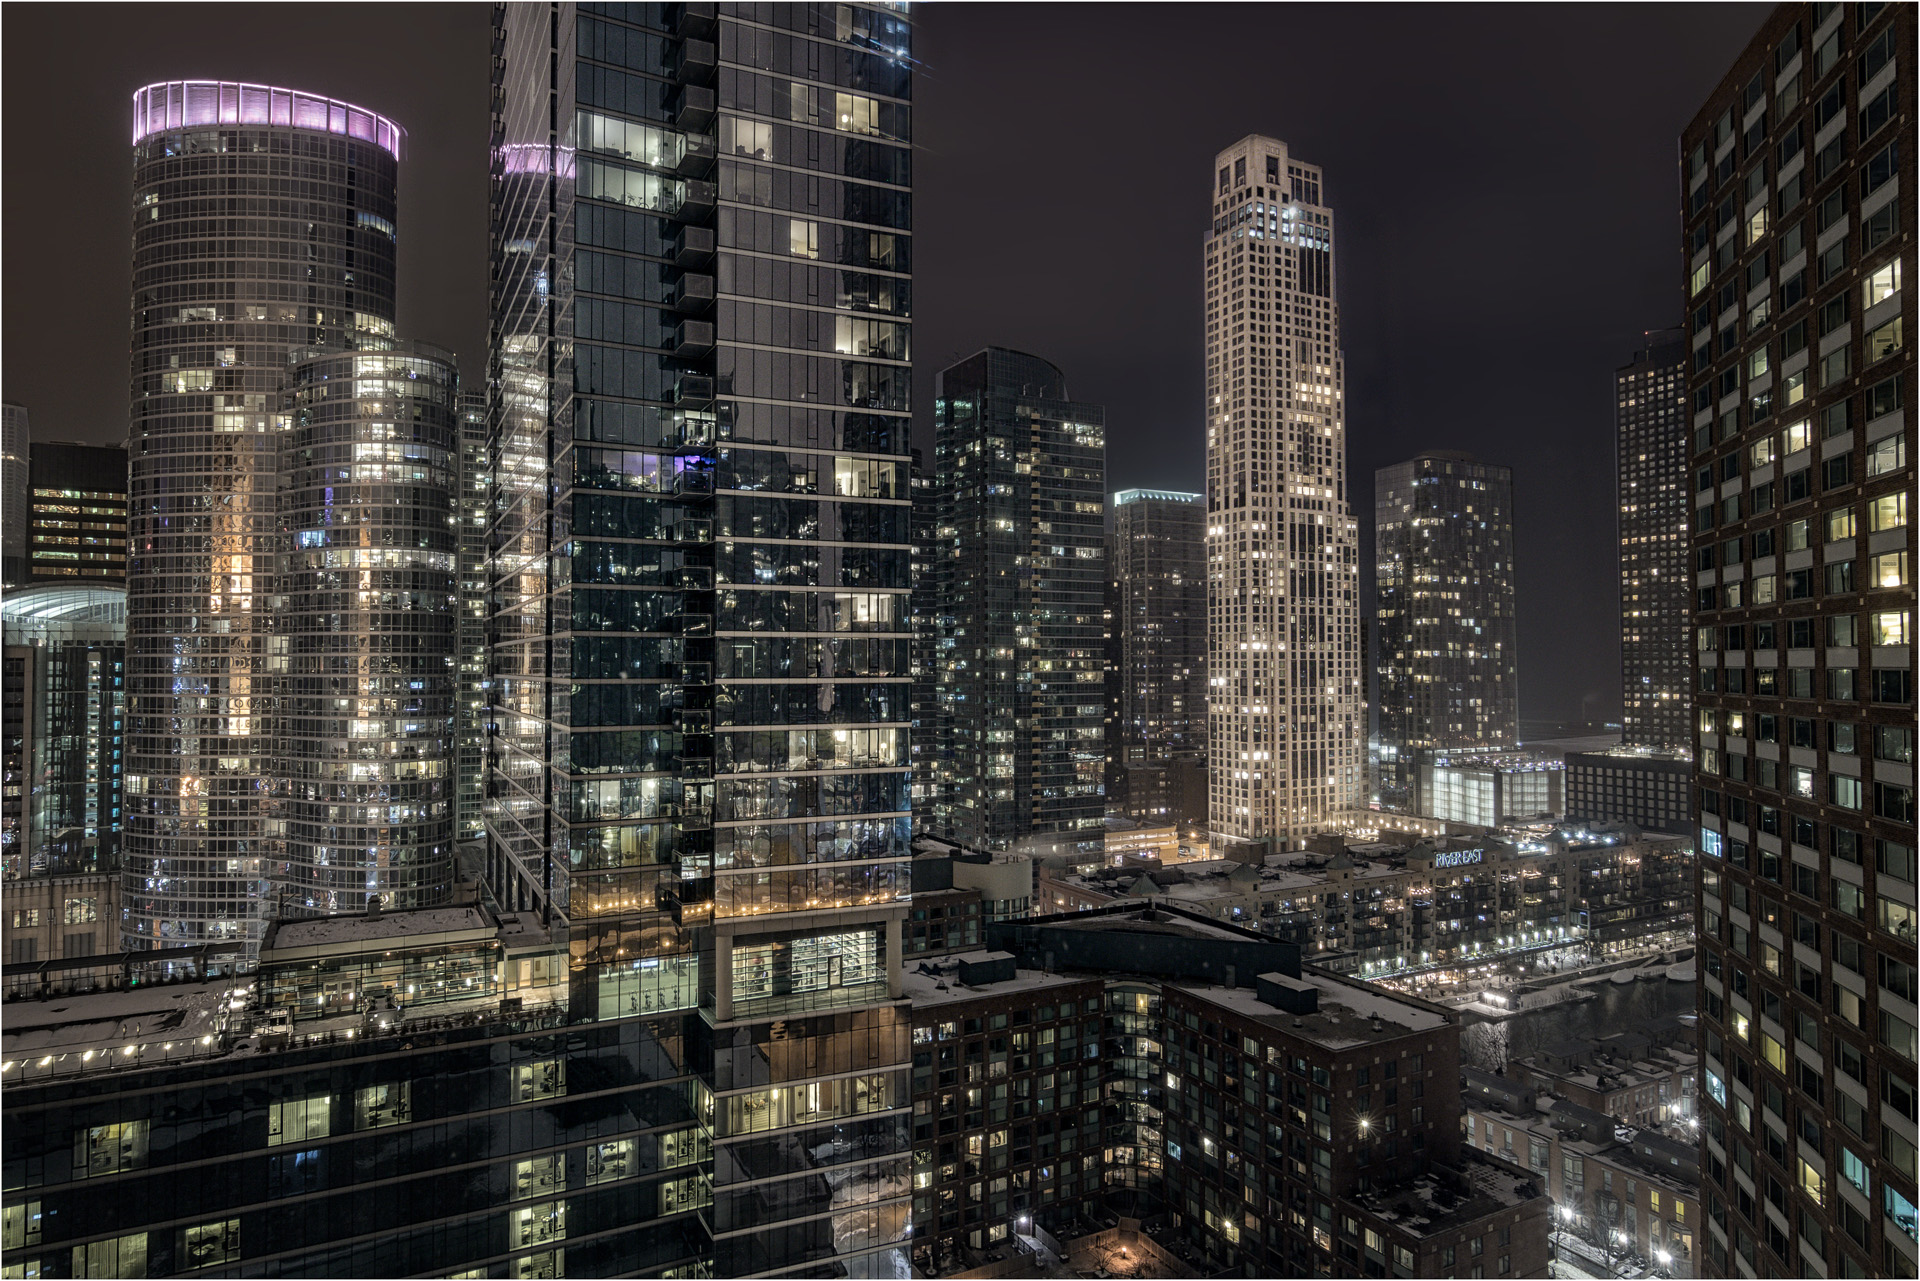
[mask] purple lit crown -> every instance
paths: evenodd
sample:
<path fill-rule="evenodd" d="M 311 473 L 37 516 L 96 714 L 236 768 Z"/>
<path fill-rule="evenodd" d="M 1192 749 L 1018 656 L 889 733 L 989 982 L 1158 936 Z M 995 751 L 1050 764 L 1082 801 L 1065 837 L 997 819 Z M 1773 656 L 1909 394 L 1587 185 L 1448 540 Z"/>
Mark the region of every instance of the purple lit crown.
<path fill-rule="evenodd" d="M 222 124 L 283 126 L 331 133 L 371 141 L 399 158 L 404 129 L 387 118 L 345 102 L 289 89 L 233 82 L 201 81 L 171 81 L 145 86 L 133 94 L 134 118 L 133 141 L 170 129 Z"/>

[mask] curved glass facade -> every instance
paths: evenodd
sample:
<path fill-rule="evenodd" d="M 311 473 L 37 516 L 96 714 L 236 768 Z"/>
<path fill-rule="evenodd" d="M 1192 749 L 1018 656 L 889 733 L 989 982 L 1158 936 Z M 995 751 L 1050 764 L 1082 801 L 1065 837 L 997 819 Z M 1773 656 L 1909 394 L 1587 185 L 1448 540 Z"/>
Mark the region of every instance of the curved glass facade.
<path fill-rule="evenodd" d="M 343 347 L 392 337 L 397 158 L 378 136 L 356 137 L 344 105 L 292 94 L 282 118 L 268 90 L 264 123 L 247 114 L 248 86 L 175 81 L 137 94 L 132 217 L 133 264 L 129 463 L 128 750 L 124 944 L 129 951 L 233 940 L 253 955 L 272 909 L 271 877 L 280 835 L 268 810 L 275 663 L 268 606 L 275 544 L 278 436 L 272 430 L 289 356 L 297 346 Z M 327 104 L 326 112 L 293 113 L 293 99 Z M 332 105 L 342 106 L 342 129 L 334 133 Z"/>
<path fill-rule="evenodd" d="M 416 344 L 412 349 L 315 352 L 289 367 L 288 428 L 282 433 L 280 508 L 284 541 L 275 589 L 273 654 L 281 669 L 276 721 L 278 809 L 285 836 L 285 883 L 276 894 L 277 915 L 359 913 L 377 893 L 385 906 L 407 909 L 446 903 L 453 881 L 456 579 L 457 374 L 453 361 Z"/>

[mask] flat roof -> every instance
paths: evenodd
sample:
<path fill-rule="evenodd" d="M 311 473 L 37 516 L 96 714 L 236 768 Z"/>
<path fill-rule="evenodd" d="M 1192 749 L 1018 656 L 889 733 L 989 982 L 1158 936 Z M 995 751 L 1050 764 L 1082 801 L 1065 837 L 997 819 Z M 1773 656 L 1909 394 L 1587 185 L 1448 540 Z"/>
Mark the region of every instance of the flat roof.
<path fill-rule="evenodd" d="M 1449 1025 L 1449 1016 L 1442 1011 L 1305 966 L 1299 982 L 1318 991 L 1319 1009 L 1313 1014 L 1297 1015 L 1263 1002 L 1254 989 L 1190 982 L 1172 984 L 1199 998 L 1279 1028 L 1289 1035 L 1335 1049 L 1388 1041 L 1411 1034 L 1434 1031 Z M 1381 1027 L 1372 1026 L 1377 1017 Z"/>
<path fill-rule="evenodd" d="M 478 906 L 462 906 L 426 908 L 369 915 L 338 916 L 277 922 L 262 955 L 285 952 L 302 948 L 332 948 L 350 944 L 362 945 L 390 940 L 396 943 L 421 942 L 426 936 L 472 934 L 494 935 L 496 926 Z"/>
<path fill-rule="evenodd" d="M 1098 980 L 1100 976 L 1089 973 L 1057 973 L 1028 969 L 1016 969 L 1014 978 L 977 986 L 963 984 L 959 977 L 959 962 L 974 964 L 1009 959 L 1009 953 L 981 949 L 908 963 L 903 968 L 903 994 L 912 999 L 914 1010 L 995 997 L 1030 994 Z M 931 974 L 921 972 L 923 968 L 933 970 Z"/>

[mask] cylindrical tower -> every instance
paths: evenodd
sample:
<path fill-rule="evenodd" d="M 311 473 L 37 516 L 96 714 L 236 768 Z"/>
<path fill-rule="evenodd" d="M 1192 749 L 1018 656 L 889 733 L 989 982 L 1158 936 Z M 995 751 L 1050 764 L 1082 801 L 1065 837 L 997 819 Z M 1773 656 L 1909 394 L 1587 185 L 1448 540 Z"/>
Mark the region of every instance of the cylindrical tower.
<path fill-rule="evenodd" d="M 453 880 L 455 737 L 457 375 L 451 352 L 413 343 L 395 350 L 297 352 L 289 371 L 288 426 L 282 435 L 280 509 L 284 541 L 275 588 L 273 652 L 283 666 L 273 732 L 279 748 L 275 781 L 285 842 L 285 882 L 276 895 L 279 915 L 364 912 L 371 894 L 402 910 L 447 902 Z"/>
<path fill-rule="evenodd" d="M 124 942 L 129 951 L 235 940 L 252 958 L 274 906 L 280 831 L 269 810 L 275 665 L 267 600 L 276 545 L 277 434 L 272 427 L 292 350 L 391 337 L 394 317 L 396 177 L 402 130 L 377 114 L 323 97 L 251 84 L 179 80 L 148 86 L 134 94 L 133 264 L 129 502 L 128 735 Z"/>

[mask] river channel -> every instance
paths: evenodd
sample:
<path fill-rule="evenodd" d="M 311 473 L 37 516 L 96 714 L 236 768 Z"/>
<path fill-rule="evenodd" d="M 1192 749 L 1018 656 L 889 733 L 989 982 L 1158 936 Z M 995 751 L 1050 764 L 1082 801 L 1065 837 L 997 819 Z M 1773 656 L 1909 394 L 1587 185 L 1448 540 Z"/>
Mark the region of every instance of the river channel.
<path fill-rule="evenodd" d="M 1586 1037 L 1601 1037 L 1624 1031 L 1646 1029 L 1673 1016 L 1696 1012 L 1696 984 L 1667 981 L 1663 978 L 1618 985 L 1606 979 L 1592 986 L 1599 994 L 1591 999 L 1527 1011 L 1504 1020 L 1472 1023 L 1462 1028 L 1462 1062 L 1487 1070 L 1496 1070 L 1512 1059 L 1523 1058 L 1556 1043 Z"/>

